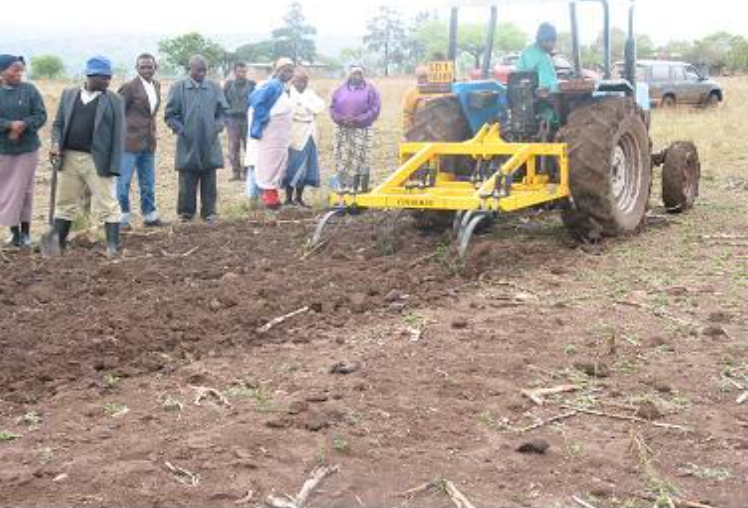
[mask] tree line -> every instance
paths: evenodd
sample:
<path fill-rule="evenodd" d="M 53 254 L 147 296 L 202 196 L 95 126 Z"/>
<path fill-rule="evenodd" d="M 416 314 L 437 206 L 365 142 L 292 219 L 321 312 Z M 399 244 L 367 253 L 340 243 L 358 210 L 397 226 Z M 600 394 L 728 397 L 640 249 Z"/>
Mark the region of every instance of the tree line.
<path fill-rule="evenodd" d="M 434 12 L 422 12 L 412 18 L 405 18 L 397 8 L 384 6 L 369 20 L 359 45 L 344 50 L 337 56 L 321 55 L 317 47 L 317 29 L 307 21 L 300 3 L 295 2 L 290 5 L 281 25 L 272 31 L 268 39 L 244 44 L 233 50 L 226 49 L 219 43 L 199 33 L 195 32 L 164 39 L 158 45 L 159 53 L 166 67 L 176 73 L 185 68 L 191 55 L 200 53 L 207 58 L 213 67 L 228 75 L 235 62 L 269 63 L 281 56 L 292 58 L 296 63 L 320 63 L 334 71 L 350 63 L 359 63 L 382 75 L 409 73 L 416 66 L 427 61 L 444 57 L 448 44 L 449 24 Z M 638 36 L 639 58 L 656 58 L 686 60 L 716 74 L 748 72 L 748 38 L 724 32 L 717 33 L 692 41 L 673 41 L 661 46 L 656 46 L 648 35 Z M 479 68 L 485 49 L 487 23 L 460 23 L 457 40 L 458 64 L 463 71 Z M 497 57 L 509 53 L 519 52 L 531 42 L 532 36 L 513 23 L 505 22 L 498 25 L 493 51 Z M 64 75 L 64 63 L 54 55 L 41 55 L 31 59 L 32 78 L 55 78 Z M 602 33 L 597 39 L 581 47 L 583 64 L 589 68 L 602 68 L 603 38 Z M 613 28 L 611 35 L 613 61 L 622 60 L 626 37 L 624 30 Z M 559 50 L 567 56 L 571 55 L 571 34 L 563 31 L 559 36 Z"/>

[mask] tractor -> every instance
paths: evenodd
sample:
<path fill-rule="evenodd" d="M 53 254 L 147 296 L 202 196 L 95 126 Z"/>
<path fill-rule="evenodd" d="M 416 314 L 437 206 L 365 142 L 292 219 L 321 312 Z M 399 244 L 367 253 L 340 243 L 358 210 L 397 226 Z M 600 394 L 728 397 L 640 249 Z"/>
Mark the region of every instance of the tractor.
<path fill-rule="evenodd" d="M 557 92 L 542 89 L 536 72 L 513 72 L 505 85 L 491 78 L 494 39 L 501 6 L 516 4 L 518 0 L 468 0 L 464 4 L 490 6 L 490 18 L 480 80 L 459 82 L 455 78 L 459 5 L 451 9 L 449 44 L 446 60 L 429 63 L 429 82 L 421 85 L 419 106 L 415 114 L 414 125 L 399 148 L 401 165 L 375 188 L 336 189 L 330 196 L 331 209 L 320 220 L 311 243 L 320 246 L 331 223 L 342 217 L 370 210 L 388 210 L 411 214 L 417 227 L 432 230 L 453 228 L 460 257 L 466 255 L 475 232 L 503 214 L 540 207 L 561 209 L 562 220 L 573 237 L 586 243 L 636 232 L 642 225 L 649 206 L 654 167 L 663 167 L 663 198 L 666 209 L 673 214 L 691 209 L 699 192 L 700 166 L 698 151 L 692 142 L 678 142 L 655 154 L 649 132 L 650 120 L 647 84 L 636 82 L 636 39 L 634 31 L 635 6 L 632 0 L 628 14 L 628 31 L 622 75 L 612 77 L 610 7 L 607 0 L 533 0 L 530 4 L 567 3 L 571 20 L 573 75 L 562 81 Z M 585 3 L 600 5 L 603 20 L 604 62 L 602 79 L 590 79 L 582 67 L 579 27 L 579 5 Z"/>

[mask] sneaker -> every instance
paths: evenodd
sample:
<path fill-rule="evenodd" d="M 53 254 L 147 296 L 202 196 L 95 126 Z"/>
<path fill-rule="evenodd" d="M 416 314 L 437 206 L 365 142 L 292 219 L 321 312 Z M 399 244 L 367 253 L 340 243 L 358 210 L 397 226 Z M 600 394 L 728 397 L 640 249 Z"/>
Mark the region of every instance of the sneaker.
<path fill-rule="evenodd" d="M 212 215 L 204 219 L 206 225 L 210 226 L 214 226 L 217 225 L 218 221 L 218 216 L 216 215 Z"/>
<path fill-rule="evenodd" d="M 156 219 L 144 222 L 144 226 L 148 228 L 158 228 L 165 227 L 169 226 L 169 223 L 159 218 L 156 218 Z"/>
<path fill-rule="evenodd" d="M 303 199 L 299 198 L 297 198 L 294 204 L 299 207 L 306 209 L 311 209 L 312 207 L 306 203 Z"/>

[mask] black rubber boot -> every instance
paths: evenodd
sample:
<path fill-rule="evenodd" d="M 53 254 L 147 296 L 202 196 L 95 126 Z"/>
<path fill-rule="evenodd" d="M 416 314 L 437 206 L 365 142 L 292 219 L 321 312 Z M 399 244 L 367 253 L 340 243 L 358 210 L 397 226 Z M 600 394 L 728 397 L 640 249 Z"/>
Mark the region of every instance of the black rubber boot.
<path fill-rule="evenodd" d="M 59 239 L 60 250 L 63 251 L 66 249 L 68 237 L 73 223 L 70 221 L 62 219 L 54 219 L 54 229 Z"/>
<path fill-rule="evenodd" d="M 31 224 L 28 222 L 22 222 L 20 228 L 20 234 L 21 246 L 25 248 L 31 248 Z"/>
<path fill-rule="evenodd" d="M 304 187 L 300 187 L 296 189 L 296 195 L 295 200 L 296 204 L 303 208 L 311 208 L 307 205 L 303 199 L 303 194 L 305 189 Z"/>
<path fill-rule="evenodd" d="M 107 247 L 107 256 L 112 257 L 118 256 L 121 252 L 120 227 L 120 223 L 106 223 L 105 228 Z"/>
<path fill-rule="evenodd" d="M 8 239 L 7 244 L 13 247 L 21 247 L 21 231 L 19 226 L 10 226 L 11 237 Z"/>
<path fill-rule="evenodd" d="M 294 192 L 292 187 L 288 186 L 285 189 L 286 198 L 284 204 L 284 205 L 289 206 L 293 205 L 294 204 L 293 193 Z"/>

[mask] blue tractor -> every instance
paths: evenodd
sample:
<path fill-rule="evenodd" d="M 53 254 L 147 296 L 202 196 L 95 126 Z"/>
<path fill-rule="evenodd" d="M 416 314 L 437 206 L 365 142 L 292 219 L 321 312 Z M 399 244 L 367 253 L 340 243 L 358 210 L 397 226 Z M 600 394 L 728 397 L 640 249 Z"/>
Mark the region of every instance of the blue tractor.
<path fill-rule="evenodd" d="M 629 28 L 622 76 L 612 77 L 610 25 L 610 8 L 607 0 L 467 0 L 464 5 L 490 5 L 490 18 L 480 80 L 460 82 L 455 79 L 459 7 L 452 7 L 448 55 L 429 64 L 429 81 L 420 87 L 421 98 L 406 142 L 400 146 L 402 166 L 375 189 L 349 189 L 335 193 L 331 199 L 334 209 L 321 222 L 314 240 L 318 242 L 328 221 L 338 215 L 370 209 L 409 210 L 421 228 L 436 229 L 454 225 L 461 254 L 465 254 L 473 234 L 481 223 L 499 218 L 501 214 L 539 206 L 555 205 L 562 210 L 562 219 L 573 236 L 584 242 L 635 232 L 642 224 L 649 205 L 654 166 L 663 166 L 663 197 L 667 210 L 678 213 L 691 207 L 698 194 L 701 163 L 694 143 L 680 142 L 654 154 L 649 133 L 649 102 L 646 85 L 636 83 L 636 45 L 633 1 L 629 10 Z M 505 86 L 490 77 L 500 4 L 568 4 L 572 40 L 574 69 L 570 78 L 561 81 L 557 91 L 542 90 L 537 72 L 514 72 Z M 579 4 L 599 4 L 603 18 L 604 62 L 602 79 L 586 79 L 582 66 L 578 20 Z"/>

